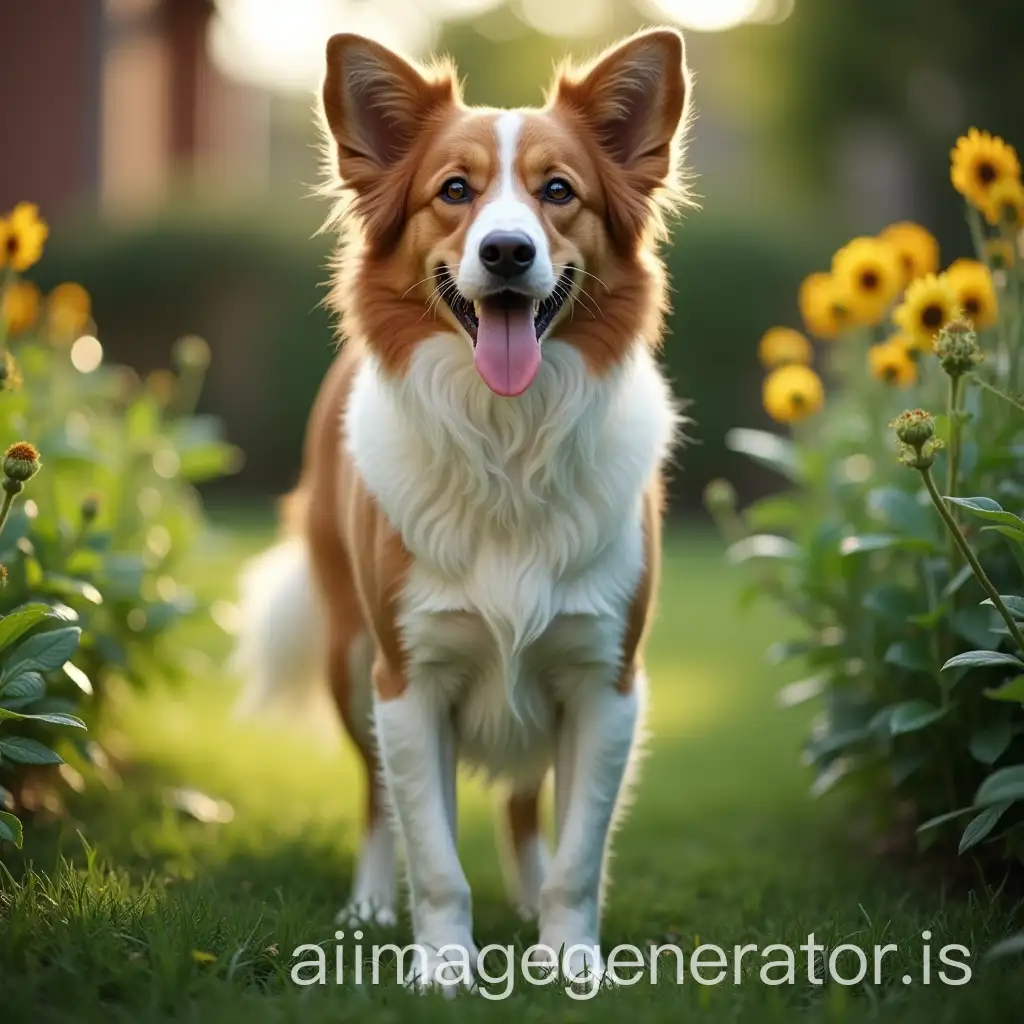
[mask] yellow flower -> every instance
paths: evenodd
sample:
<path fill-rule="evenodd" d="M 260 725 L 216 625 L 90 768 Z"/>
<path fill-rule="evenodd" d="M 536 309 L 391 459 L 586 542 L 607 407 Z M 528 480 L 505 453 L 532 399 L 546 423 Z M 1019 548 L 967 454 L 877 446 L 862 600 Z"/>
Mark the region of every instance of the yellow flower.
<path fill-rule="evenodd" d="M 40 291 L 34 283 L 22 280 L 15 280 L 4 289 L 0 309 L 8 330 L 12 334 L 17 334 L 27 330 L 35 324 L 38 317 L 40 302 Z"/>
<path fill-rule="evenodd" d="M 758 357 L 763 365 L 769 369 L 784 365 L 796 363 L 809 363 L 813 356 L 813 350 L 805 336 L 795 329 L 784 327 L 772 327 L 762 336 L 758 348 Z"/>
<path fill-rule="evenodd" d="M 822 339 L 832 339 L 851 323 L 850 299 L 840 284 L 830 273 L 818 272 L 808 276 L 802 281 L 798 296 L 798 303 L 802 318 L 809 332 Z"/>
<path fill-rule="evenodd" d="M 928 273 L 935 273 L 939 267 L 939 245 L 934 236 L 924 227 L 914 222 L 905 221 L 892 224 L 880 233 L 879 238 L 892 246 L 896 252 L 904 271 L 904 285 Z"/>
<path fill-rule="evenodd" d="M 895 248 L 889 243 L 876 238 L 864 236 L 853 239 L 833 256 L 832 269 L 833 275 L 849 296 L 851 312 L 854 321 L 861 324 L 876 324 L 898 293 L 903 283 L 903 270 Z"/>
<path fill-rule="evenodd" d="M 869 367 L 873 377 L 893 386 L 908 387 L 917 381 L 917 368 L 909 346 L 901 336 L 897 336 L 885 342 L 871 346 L 868 351 Z"/>
<path fill-rule="evenodd" d="M 972 127 L 966 136 L 960 137 L 951 153 L 951 179 L 954 187 L 979 209 L 984 205 L 991 189 L 998 181 L 1020 178 L 1020 164 L 1015 150 L 1000 138 Z"/>
<path fill-rule="evenodd" d="M 978 330 L 983 330 L 994 326 L 998 319 L 998 303 L 994 285 L 990 271 L 983 263 L 972 259 L 957 259 L 947 270 L 945 276 L 956 297 L 959 308 Z"/>
<path fill-rule="evenodd" d="M 935 336 L 941 327 L 955 316 L 958 308 L 957 294 L 946 275 L 929 274 L 911 283 L 907 289 L 902 302 L 893 313 L 893 319 L 906 337 L 909 344 L 917 350 L 930 351 Z"/>
<path fill-rule="evenodd" d="M 994 183 L 988 192 L 984 202 L 980 207 L 989 223 L 996 226 L 1002 225 L 1013 231 L 1024 225 L 1024 185 L 1019 178 L 1005 178 Z"/>
<path fill-rule="evenodd" d="M 789 365 L 772 370 L 763 383 L 763 404 L 769 415 L 778 422 L 786 423 L 804 419 L 820 410 L 824 401 L 824 391 L 821 379 L 811 368 L 803 365 Z"/>
<path fill-rule="evenodd" d="M 1016 258 L 1016 254 L 1014 246 L 1011 242 L 1004 239 L 990 239 L 985 244 L 985 255 L 988 263 L 993 269 L 1004 270 L 1013 266 Z"/>
<path fill-rule="evenodd" d="M 35 204 L 23 202 L 17 204 L 9 216 L 0 220 L 0 267 L 7 263 L 14 271 L 21 272 L 26 270 L 36 263 L 40 257 L 48 234 L 48 226 L 38 215 L 38 208 Z"/>
<path fill-rule="evenodd" d="M 64 338 L 77 337 L 88 325 L 91 315 L 91 301 L 88 292 L 79 284 L 72 282 L 65 282 L 54 287 L 48 296 L 47 302 L 50 327 L 56 336 Z"/>

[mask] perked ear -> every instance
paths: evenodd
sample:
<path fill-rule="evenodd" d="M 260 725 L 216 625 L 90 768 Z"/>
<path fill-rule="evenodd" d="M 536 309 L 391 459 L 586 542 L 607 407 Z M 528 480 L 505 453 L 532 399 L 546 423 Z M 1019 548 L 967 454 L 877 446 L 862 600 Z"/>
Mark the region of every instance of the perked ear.
<path fill-rule="evenodd" d="M 552 103 L 578 112 L 595 135 L 603 153 L 625 173 L 630 190 L 648 198 L 658 190 L 676 186 L 677 135 L 681 134 L 690 87 L 682 36 L 672 29 L 654 29 L 639 33 L 605 51 L 593 63 L 581 69 L 561 69 L 552 89 Z M 648 218 L 650 208 L 623 212 L 629 220 Z M 643 224 L 626 224 L 624 228 L 642 228 Z"/>
<path fill-rule="evenodd" d="M 332 36 L 327 45 L 326 73 L 322 93 L 324 119 L 335 144 L 335 164 L 342 184 L 357 194 L 356 204 L 370 233 L 385 226 L 374 221 L 399 219 L 402 211 L 396 208 L 393 190 L 389 199 L 379 194 L 385 182 L 393 189 L 393 181 L 388 174 L 408 155 L 420 133 L 440 111 L 458 100 L 458 85 L 452 68 L 442 65 L 426 74 L 382 45 L 359 35 L 345 33 Z"/>

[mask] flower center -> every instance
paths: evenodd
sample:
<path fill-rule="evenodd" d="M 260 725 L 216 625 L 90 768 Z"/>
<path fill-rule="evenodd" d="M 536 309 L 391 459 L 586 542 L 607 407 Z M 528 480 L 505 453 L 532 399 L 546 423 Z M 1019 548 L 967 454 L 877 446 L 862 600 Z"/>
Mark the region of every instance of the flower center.
<path fill-rule="evenodd" d="M 890 364 L 883 369 L 883 376 L 885 380 L 890 383 L 896 381 L 899 372 L 896 366 Z"/>
<path fill-rule="evenodd" d="M 18 247 L 18 240 L 17 235 L 12 233 L 7 239 L 6 242 L 5 247 L 8 257 L 12 257 L 17 253 Z"/>
<path fill-rule="evenodd" d="M 974 317 L 977 315 L 981 308 L 981 301 L 979 296 L 968 296 L 963 301 L 963 305 L 964 311 Z"/>
<path fill-rule="evenodd" d="M 795 410 L 802 410 L 806 404 L 806 396 L 802 393 L 798 391 L 793 391 L 790 396 L 790 405 Z"/>
<path fill-rule="evenodd" d="M 860 280 L 861 286 L 867 291 L 873 291 L 879 287 L 880 281 L 877 271 L 870 269 L 861 273 Z"/>
<path fill-rule="evenodd" d="M 995 167 L 989 161 L 983 161 L 977 165 L 976 173 L 979 180 L 982 184 L 987 185 L 991 184 L 997 178 L 997 173 Z"/>
<path fill-rule="evenodd" d="M 943 323 L 943 311 L 940 305 L 933 303 L 923 307 L 921 314 L 921 321 L 924 326 L 930 328 L 938 328 Z"/>

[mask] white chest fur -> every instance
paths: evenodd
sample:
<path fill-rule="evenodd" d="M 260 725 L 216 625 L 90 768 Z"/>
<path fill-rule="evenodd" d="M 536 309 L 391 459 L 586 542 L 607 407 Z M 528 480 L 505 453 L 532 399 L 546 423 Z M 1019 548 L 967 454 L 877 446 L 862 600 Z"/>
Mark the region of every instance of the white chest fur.
<path fill-rule="evenodd" d="M 361 367 L 346 411 L 345 434 L 355 464 L 414 559 L 404 590 L 400 622 L 410 659 L 411 684 L 429 686 L 453 702 L 463 755 L 496 771 L 519 773 L 546 759 L 557 701 L 571 699 L 573 688 L 614 674 L 619 663 L 626 611 L 643 568 L 642 494 L 671 444 L 676 418 L 667 387 L 649 352 L 640 345 L 624 364 L 603 378 L 592 377 L 575 347 L 546 341 L 541 369 L 527 393 L 513 400 L 493 396 L 476 373 L 467 343 L 447 333 L 420 344 L 403 381 L 386 380 L 371 357 Z"/>

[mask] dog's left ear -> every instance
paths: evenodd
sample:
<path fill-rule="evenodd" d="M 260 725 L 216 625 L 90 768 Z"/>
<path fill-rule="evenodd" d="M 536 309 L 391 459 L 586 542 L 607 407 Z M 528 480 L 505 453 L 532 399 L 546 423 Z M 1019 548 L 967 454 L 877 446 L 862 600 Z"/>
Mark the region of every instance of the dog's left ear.
<path fill-rule="evenodd" d="M 606 51 L 582 70 L 561 69 L 550 92 L 552 103 L 582 115 L 585 123 L 595 134 L 601 150 L 625 174 L 630 190 L 648 198 L 661 188 L 674 188 L 679 134 L 683 127 L 690 86 L 682 36 L 672 29 L 655 29 L 638 33 Z"/>

